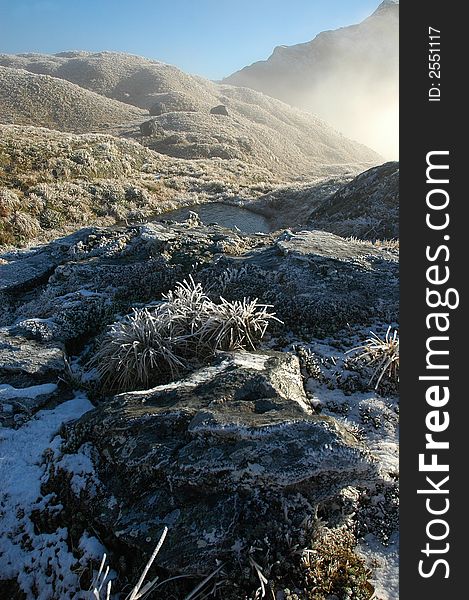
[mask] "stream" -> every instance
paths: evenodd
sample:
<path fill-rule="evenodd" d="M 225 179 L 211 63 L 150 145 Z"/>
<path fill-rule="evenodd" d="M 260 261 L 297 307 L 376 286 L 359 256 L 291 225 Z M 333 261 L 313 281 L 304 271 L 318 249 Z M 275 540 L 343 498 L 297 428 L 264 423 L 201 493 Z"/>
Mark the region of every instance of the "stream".
<path fill-rule="evenodd" d="M 273 230 L 267 218 L 262 215 L 253 212 L 241 207 L 220 203 L 208 203 L 180 208 L 160 215 L 157 220 L 172 220 L 181 222 L 187 219 L 190 211 L 198 214 L 203 223 L 207 225 L 215 223 L 221 226 L 233 229 L 238 228 L 241 232 L 248 233 L 267 233 Z"/>

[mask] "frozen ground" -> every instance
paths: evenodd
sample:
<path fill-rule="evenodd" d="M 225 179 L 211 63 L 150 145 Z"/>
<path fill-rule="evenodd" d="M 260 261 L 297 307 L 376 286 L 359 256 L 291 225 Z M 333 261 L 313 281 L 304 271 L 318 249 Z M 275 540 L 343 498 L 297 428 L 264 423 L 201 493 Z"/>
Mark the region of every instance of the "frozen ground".
<path fill-rule="evenodd" d="M 77 418 L 93 407 L 85 395 L 78 394 L 72 399 L 51 410 L 42 410 L 19 429 L 0 428 L 0 478 L 2 485 L 0 496 L 0 580 L 17 580 L 20 588 L 28 598 L 42 600 L 54 598 L 78 600 L 90 596 L 80 591 L 80 577 L 91 561 L 100 561 L 105 549 L 94 536 L 83 535 L 77 548 L 69 548 L 67 529 L 59 527 L 49 533 L 38 533 L 35 516 L 49 506 L 51 495 L 41 495 L 41 483 L 47 467 L 47 456 L 58 452 L 61 440 L 58 432 L 62 424 Z M 69 465 L 69 470 L 74 469 L 78 478 L 80 471 L 87 468 L 85 456 L 82 464 Z M 0 386 L 0 400 L 4 386 Z M 60 505 L 55 505 L 55 510 L 60 511 Z"/>
<path fill-rule="evenodd" d="M 89 533 L 82 535 L 77 548 L 71 548 L 69 532 L 56 524 L 39 532 L 37 526 L 38 514 L 60 514 L 61 505 L 54 503 L 53 495 L 43 495 L 41 488 L 51 456 L 56 458 L 56 464 L 72 475 L 71 487 L 77 492 L 93 471 L 92 462 L 86 452 L 60 457 L 61 438 L 59 432 L 62 424 L 77 418 L 93 407 L 85 395 L 77 393 L 74 398 L 50 410 L 42 410 L 18 429 L 0 428 L 0 477 L 2 484 L 0 495 L 0 580 L 16 581 L 28 599 L 49 600 L 53 598 L 79 600 L 89 598 L 89 592 L 82 591 L 84 571 L 88 578 L 106 550 L 96 537 Z M 347 355 L 345 350 L 357 346 L 369 332 L 366 328 L 361 329 L 353 328 L 334 339 L 310 340 L 309 349 L 320 365 L 320 371 L 314 376 L 306 376 L 305 387 L 313 404 L 322 411 L 357 428 L 379 462 L 383 485 L 369 492 L 369 502 L 362 515 L 364 532 L 360 540 L 358 550 L 364 557 L 373 574 L 371 580 L 375 588 L 374 600 L 396 600 L 398 596 L 398 534 L 392 521 L 381 528 L 378 509 L 382 506 L 384 520 L 389 515 L 385 485 L 393 486 L 398 475 L 398 460 L 397 397 L 384 397 L 373 391 L 351 391 L 348 381 L 355 374 L 346 368 Z M 0 403 L 3 397 L 20 401 L 45 392 L 45 384 L 18 391 L 5 384 L 0 386 Z M 373 330 L 379 333 L 384 332 L 384 324 L 375 323 Z M 293 341 L 284 350 L 291 350 L 297 344 Z M 3 402 L 2 411 L 8 410 L 8 405 Z"/>
<path fill-rule="evenodd" d="M 306 377 L 305 388 L 310 394 L 310 401 L 324 414 L 343 420 L 350 425 L 357 427 L 378 462 L 381 481 L 368 495 L 365 507 L 358 518 L 362 534 L 359 539 L 358 550 L 372 572 L 371 582 L 375 588 L 374 600 L 397 600 L 399 596 L 399 541 L 397 512 L 398 508 L 399 442 L 398 417 L 398 396 L 381 395 L 374 391 L 353 391 L 355 373 L 347 369 L 347 350 L 359 346 L 369 335 L 371 330 L 383 337 L 388 326 L 375 321 L 370 328 L 351 328 L 335 338 L 311 341 L 309 348 L 320 366 L 316 376 Z M 290 350 L 297 344 L 293 342 L 284 349 Z"/>

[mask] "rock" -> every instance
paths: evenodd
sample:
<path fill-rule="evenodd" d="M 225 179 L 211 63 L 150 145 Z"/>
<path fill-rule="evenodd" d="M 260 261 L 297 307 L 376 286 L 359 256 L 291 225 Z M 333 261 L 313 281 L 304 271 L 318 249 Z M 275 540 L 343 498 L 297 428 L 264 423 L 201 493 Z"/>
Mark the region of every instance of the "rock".
<path fill-rule="evenodd" d="M 189 211 L 188 217 L 187 217 L 186 221 L 191 227 L 198 226 L 202 225 L 203 223 L 198 213 L 194 211 Z"/>
<path fill-rule="evenodd" d="M 371 240 L 381 239 L 394 239 L 399 238 L 399 162 L 390 162 L 368 170 L 358 176 L 349 183 L 342 186 L 333 194 L 317 206 L 311 213 L 308 220 L 308 224 L 316 229 L 332 232 L 345 237 L 350 236 Z"/>
<path fill-rule="evenodd" d="M 42 344 L 24 337 L 10 334 L 3 328 L 0 332 L 0 383 L 5 383 L 19 387 L 25 387 L 52 382 L 56 383 L 60 375 L 64 374 L 65 366 L 63 348 L 53 344 Z"/>
<path fill-rule="evenodd" d="M 221 104 L 214 107 L 210 109 L 210 114 L 214 114 L 218 115 L 229 116 L 228 110 L 227 110 L 226 106 Z"/>
<path fill-rule="evenodd" d="M 45 283 L 56 267 L 71 257 L 69 253 L 70 248 L 88 238 L 96 229 L 88 228 L 56 240 L 46 245 L 29 250 L 6 253 L 2 255 L 5 262 L 0 265 L 0 293 L 15 295 L 31 290 L 41 284 Z"/>
<path fill-rule="evenodd" d="M 0 425 L 15 428 L 21 425 L 27 420 L 36 412 L 50 402 L 59 399 L 57 384 L 47 384 L 36 385 L 24 388 L 16 388 L 8 384 L 0 384 Z M 60 401 L 65 399 L 62 395 Z"/>
<path fill-rule="evenodd" d="M 149 110 L 150 115 L 153 116 L 159 116 L 164 113 L 168 112 L 167 105 L 163 102 L 159 101 L 154 104 L 153 104 Z M 143 132 L 142 135 L 144 135 Z"/>
<path fill-rule="evenodd" d="M 70 342 L 83 341 L 99 332 L 114 319 L 114 314 L 129 312 L 133 302 L 153 302 L 191 273 L 217 301 L 220 295 L 231 301 L 250 296 L 272 306 L 284 324 L 284 331 L 325 337 L 352 323 L 368 323 L 370 319 L 382 318 L 390 322 L 398 316 L 398 253 L 366 242 L 352 241 L 321 231 L 285 232 L 275 237 L 243 234 L 217 226 L 203 226 L 193 218 L 185 223 L 152 223 L 142 226 L 108 229 L 88 229 L 48 245 L 33 253 L 17 253 L 8 265 L 0 265 L 0 270 L 8 271 L 4 286 L 8 297 L 1 323 L 8 325 L 15 323 L 21 336 L 47 341 Z"/>
<path fill-rule="evenodd" d="M 141 123 L 140 128 L 140 132 L 142 136 L 155 137 L 159 136 L 164 132 L 163 128 L 159 125 L 157 121 L 153 119 Z"/>
<path fill-rule="evenodd" d="M 286 525 L 292 533 L 314 512 L 314 505 L 334 496 L 343 487 L 366 482 L 376 470 L 366 450 L 354 435 L 333 419 L 316 415 L 309 406 L 303 387 L 297 357 L 287 353 L 268 352 L 244 353 L 221 353 L 216 364 L 195 373 L 186 380 L 144 391 L 122 394 L 100 405 L 67 428 L 65 452 L 72 455 L 82 447 L 93 448 L 94 462 L 101 481 L 98 492 L 94 481 L 89 483 L 94 492 L 73 497 L 73 490 L 61 490 L 60 474 L 52 468 L 48 488 L 56 492 L 63 503 L 67 500 L 111 540 L 127 547 L 132 555 L 152 550 L 165 524 L 170 528 L 167 540 L 157 558 L 157 563 L 173 572 L 206 572 L 214 562 Z"/>
<path fill-rule="evenodd" d="M 351 323 L 364 323 L 380 317 L 389 322 L 398 318 L 398 254 L 377 247 L 369 243 L 348 240 L 322 231 L 304 231 L 294 234 L 287 231 L 276 238 L 274 242 L 259 246 L 244 255 L 242 260 L 238 257 L 219 260 L 215 268 L 220 270 L 233 269 L 232 274 L 220 290 L 220 294 L 231 300 L 241 296 L 257 297 L 266 303 L 274 305 L 277 315 L 284 323 L 286 328 L 302 335 L 312 335 L 319 337 L 330 335 Z"/>

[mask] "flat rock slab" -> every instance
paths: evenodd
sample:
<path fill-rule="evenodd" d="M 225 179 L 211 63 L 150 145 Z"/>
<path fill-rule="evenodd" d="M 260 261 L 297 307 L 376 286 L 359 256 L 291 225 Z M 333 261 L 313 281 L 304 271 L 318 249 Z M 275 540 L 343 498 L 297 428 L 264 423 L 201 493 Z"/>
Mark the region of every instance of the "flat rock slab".
<path fill-rule="evenodd" d="M 64 373 L 65 366 L 63 349 L 55 345 L 45 344 L 19 336 L 11 335 L 4 328 L 0 333 L 0 383 L 4 383 L 21 388 L 44 383 L 56 383 L 59 376 Z"/>
<path fill-rule="evenodd" d="M 94 482 L 89 482 L 92 493 L 75 496 L 75 507 L 112 538 L 140 552 L 151 552 L 165 524 L 170 528 L 168 539 L 158 557 L 157 563 L 173 571 L 205 571 L 211 562 L 238 547 L 248 544 L 285 524 L 286 510 L 293 529 L 312 515 L 314 505 L 331 497 L 344 487 L 369 480 L 376 471 L 366 449 L 353 434 L 333 419 L 316 415 L 309 406 L 303 387 L 297 357 L 287 353 L 265 352 L 261 353 L 221 353 L 216 364 L 196 372 L 186 380 L 145 391 L 120 394 L 84 416 L 67 430 L 65 451 L 72 454 L 85 445 L 93 447 L 95 466 L 101 481 L 98 493 Z M 59 493 L 64 480 L 57 471 L 52 477 L 52 490 Z"/>
<path fill-rule="evenodd" d="M 294 234 L 290 233 L 283 234 L 276 242 L 277 247 L 285 254 L 292 253 L 297 256 L 320 257 L 324 257 L 350 261 L 365 257 L 383 257 L 382 251 L 370 244 L 346 239 L 324 231 L 313 230 L 311 231 L 302 231 Z"/>
<path fill-rule="evenodd" d="M 15 428 L 19 427 L 32 417 L 33 414 L 50 402 L 55 400 L 59 401 L 58 385 L 50 383 L 37 385 L 24 388 L 16 388 L 8 384 L 0 384 L 0 425 L 11 428 Z"/>
<path fill-rule="evenodd" d="M 39 283 L 45 282 L 58 265 L 71 258 L 68 254 L 68 250 L 73 246 L 89 236 L 93 229 L 88 228 L 40 247 L 29 250 L 6 253 L 2 255 L 3 261 L 0 265 L 0 293 L 16 293 L 30 290 Z"/>

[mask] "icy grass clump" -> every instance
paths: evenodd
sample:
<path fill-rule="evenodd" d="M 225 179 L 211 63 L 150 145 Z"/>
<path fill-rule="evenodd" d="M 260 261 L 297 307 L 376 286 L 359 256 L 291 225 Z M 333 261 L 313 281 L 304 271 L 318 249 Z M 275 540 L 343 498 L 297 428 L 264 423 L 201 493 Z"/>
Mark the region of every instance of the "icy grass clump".
<path fill-rule="evenodd" d="M 41 495 L 41 482 L 45 472 L 43 457 L 45 449 L 57 454 L 62 440 L 56 434 L 63 423 L 76 419 L 93 407 L 85 395 L 77 394 L 74 399 L 61 404 L 54 409 L 40 411 L 27 424 L 16 430 L 5 428 L 0 429 L 0 480 L 2 484 L 0 494 L 0 580 L 16 580 L 28 599 L 47 600 L 54 598 L 76 600 L 87 598 L 88 594 L 80 591 L 80 575 L 92 560 L 99 561 L 104 549 L 97 539 L 85 533 L 80 540 L 79 549 L 82 555 L 79 559 L 69 549 L 67 528 L 59 528 L 51 533 L 36 533 L 34 524 L 31 518 L 32 511 L 44 511 L 51 497 Z"/>
<path fill-rule="evenodd" d="M 121 321 L 112 324 L 98 352 L 90 363 L 97 369 L 103 388 L 108 389 L 126 390 L 131 389 L 135 384 L 148 385 L 151 377 L 158 373 L 164 373 L 169 372 L 175 374 L 184 366 L 184 362 L 174 353 L 173 348 L 176 340 L 164 336 L 160 322 L 154 314 L 146 309 L 138 309 Z"/>
<path fill-rule="evenodd" d="M 230 351 L 244 349 L 254 349 L 263 337 L 270 322 L 277 319 L 274 313 L 269 312 L 269 306 L 260 304 L 255 300 L 244 299 L 240 301 L 229 302 L 222 298 L 217 305 L 205 293 L 201 285 L 190 278 L 178 284 L 175 290 L 163 296 L 163 302 L 155 309 L 136 309 L 122 320 L 111 325 L 98 351 L 91 361 L 90 366 L 97 369 L 104 390 L 127 391 L 166 378 L 174 378 L 192 361 L 206 358 L 218 350 Z"/>
<path fill-rule="evenodd" d="M 395 383 L 399 383 L 399 337 L 397 329 L 392 331 L 390 325 L 383 340 L 380 336 L 371 331 L 371 335 L 362 345 L 352 349 L 351 351 L 362 350 L 364 351 L 353 359 L 357 362 L 364 361 L 366 364 L 374 369 L 369 382 L 370 386 L 375 381 L 375 389 L 379 388 L 384 376 L 386 376 Z"/>

